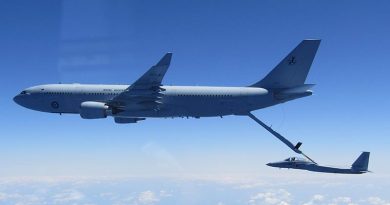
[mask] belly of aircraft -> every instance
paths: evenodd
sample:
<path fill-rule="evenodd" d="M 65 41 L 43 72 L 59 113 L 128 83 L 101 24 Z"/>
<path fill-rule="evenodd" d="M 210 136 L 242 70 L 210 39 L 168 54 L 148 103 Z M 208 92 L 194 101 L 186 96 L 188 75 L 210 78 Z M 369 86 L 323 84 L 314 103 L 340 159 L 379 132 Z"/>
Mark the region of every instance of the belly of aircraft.
<path fill-rule="evenodd" d="M 148 109 L 150 108 L 143 109 L 127 110 L 118 114 L 118 116 L 126 117 L 209 117 L 230 115 L 247 113 L 247 112 L 269 106 L 271 103 L 267 96 L 262 97 L 250 98 L 241 97 L 243 98 L 229 99 L 210 99 L 199 97 L 190 97 L 181 99 L 165 97 L 162 105 L 158 106 L 154 109 Z"/>

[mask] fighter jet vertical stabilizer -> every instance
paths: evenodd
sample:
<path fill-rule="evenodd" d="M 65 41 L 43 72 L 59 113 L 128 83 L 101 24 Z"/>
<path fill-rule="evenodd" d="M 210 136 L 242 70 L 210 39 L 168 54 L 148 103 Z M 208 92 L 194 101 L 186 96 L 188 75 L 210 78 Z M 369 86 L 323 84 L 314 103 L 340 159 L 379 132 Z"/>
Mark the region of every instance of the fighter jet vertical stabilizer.
<path fill-rule="evenodd" d="M 368 167 L 369 161 L 370 152 L 362 152 L 362 153 L 356 160 L 352 165 L 351 168 L 355 170 L 366 171 L 368 171 Z"/>

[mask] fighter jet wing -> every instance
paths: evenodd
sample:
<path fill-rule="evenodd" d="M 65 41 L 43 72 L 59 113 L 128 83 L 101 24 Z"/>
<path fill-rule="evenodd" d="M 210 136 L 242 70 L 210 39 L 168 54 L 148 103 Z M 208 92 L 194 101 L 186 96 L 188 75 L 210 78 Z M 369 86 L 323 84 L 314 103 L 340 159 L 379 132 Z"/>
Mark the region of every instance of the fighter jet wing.
<path fill-rule="evenodd" d="M 163 88 L 161 88 L 161 83 L 164 76 L 169 66 L 172 57 L 172 53 L 166 53 L 162 58 L 157 64 L 153 66 L 137 80 L 120 94 L 112 99 L 109 104 L 115 107 L 124 107 L 129 104 L 134 103 L 142 106 L 143 105 L 147 108 L 154 108 L 160 104 L 161 104 L 161 91 L 163 91 Z"/>

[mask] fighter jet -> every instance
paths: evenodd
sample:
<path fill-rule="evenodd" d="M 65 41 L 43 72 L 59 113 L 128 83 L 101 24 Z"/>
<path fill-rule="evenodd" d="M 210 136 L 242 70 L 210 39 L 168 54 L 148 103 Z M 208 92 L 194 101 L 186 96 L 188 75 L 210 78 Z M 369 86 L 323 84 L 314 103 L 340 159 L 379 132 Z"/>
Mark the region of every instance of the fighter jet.
<path fill-rule="evenodd" d="M 370 171 L 368 171 L 369 158 L 370 152 L 363 152 L 356 160 L 352 165 L 350 168 L 342 168 L 327 166 L 318 165 L 318 164 L 312 161 L 301 158 L 293 157 L 288 158 L 283 161 L 270 163 L 266 164 L 268 166 L 282 168 L 295 169 L 299 169 L 316 172 L 332 173 L 347 174 L 362 174 Z"/>

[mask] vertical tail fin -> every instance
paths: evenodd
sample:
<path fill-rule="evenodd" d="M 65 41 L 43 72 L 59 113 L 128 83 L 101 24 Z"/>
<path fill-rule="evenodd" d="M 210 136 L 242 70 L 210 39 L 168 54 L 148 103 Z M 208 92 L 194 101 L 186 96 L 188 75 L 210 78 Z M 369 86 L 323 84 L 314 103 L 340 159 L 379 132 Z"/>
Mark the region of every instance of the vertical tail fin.
<path fill-rule="evenodd" d="M 367 171 L 368 169 L 369 160 L 370 152 L 363 152 L 356 160 L 352 165 L 352 169 L 353 169 L 361 171 Z"/>
<path fill-rule="evenodd" d="M 276 88 L 287 88 L 296 87 L 304 84 L 314 58 L 320 43 L 320 40 L 303 40 L 300 44 L 283 59 L 267 76 L 260 81 L 250 86 L 259 87 L 275 89 Z"/>

